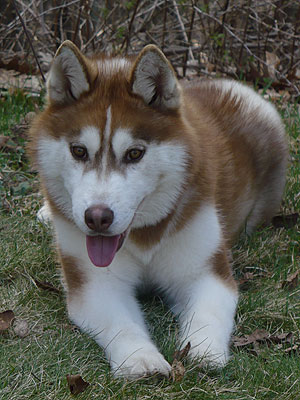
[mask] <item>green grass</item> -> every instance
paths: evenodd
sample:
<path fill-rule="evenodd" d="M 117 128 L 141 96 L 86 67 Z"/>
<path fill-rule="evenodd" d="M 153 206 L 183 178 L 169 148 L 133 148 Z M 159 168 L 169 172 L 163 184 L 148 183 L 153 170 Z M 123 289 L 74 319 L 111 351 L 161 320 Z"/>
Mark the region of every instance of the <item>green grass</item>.
<path fill-rule="evenodd" d="M 29 334 L 23 338 L 17 336 L 12 328 L 0 335 L 0 400 L 42 399 L 68 399 L 72 398 L 67 386 L 66 374 L 80 374 L 91 384 L 87 390 L 76 397 L 80 399 L 225 399 L 262 399 L 291 400 L 300 399 L 300 384 L 299 351 L 290 355 L 283 350 L 290 345 L 260 344 L 257 354 L 247 348 L 239 350 L 232 349 L 232 359 L 223 370 L 204 370 L 191 363 L 187 363 L 185 376 L 181 382 L 151 378 L 131 382 L 113 379 L 102 351 L 93 340 L 74 327 L 67 318 L 63 291 L 60 281 L 60 273 L 52 246 L 51 232 L 36 221 L 35 214 L 41 203 L 36 174 L 31 172 L 24 152 L 25 136 L 14 128 L 25 114 L 42 104 L 20 92 L 0 100 L 1 133 L 10 137 L 9 148 L 0 149 L 0 199 L 1 203 L 0 220 L 0 312 L 12 308 L 17 319 L 26 320 L 29 326 Z M 270 226 L 248 238 L 241 239 L 234 249 L 234 270 L 238 280 L 250 271 L 253 277 L 242 287 L 236 319 L 236 336 L 251 334 L 256 328 L 264 329 L 273 334 L 293 332 L 295 341 L 299 340 L 300 316 L 300 286 L 292 290 L 282 289 L 282 282 L 292 273 L 300 269 L 299 222 L 298 226 L 288 229 L 275 229 Z M 300 210 L 300 125 L 299 106 L 281 104 L 280 108 L 285 121 L 290 140 L 291 156 L 287 187 L 282 208 L 282 213 L 289 214 Z M 176 348 L 177 326 L 171 314 L 158 298 L 141 300 L 152 334 L 170 363 Z M 36 280 L 50 282 L 59 292 L 43 290 L 37 286 Z"/>

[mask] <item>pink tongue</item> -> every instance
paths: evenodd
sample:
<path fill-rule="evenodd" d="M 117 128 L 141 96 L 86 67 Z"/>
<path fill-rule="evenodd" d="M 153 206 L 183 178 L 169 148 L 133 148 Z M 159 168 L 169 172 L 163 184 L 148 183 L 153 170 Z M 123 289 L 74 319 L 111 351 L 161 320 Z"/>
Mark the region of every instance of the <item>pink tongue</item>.
<path fill-rule="evenodd" d="M 99 235 L 99 236 L 86 236 L 86 242 L 88 254 L 91 261 L 95 266 L 100 267 L 105 267 L 111 264 L 117 250 L 119 241 L 121 235 L 111 236 L 104 236 Z"/>

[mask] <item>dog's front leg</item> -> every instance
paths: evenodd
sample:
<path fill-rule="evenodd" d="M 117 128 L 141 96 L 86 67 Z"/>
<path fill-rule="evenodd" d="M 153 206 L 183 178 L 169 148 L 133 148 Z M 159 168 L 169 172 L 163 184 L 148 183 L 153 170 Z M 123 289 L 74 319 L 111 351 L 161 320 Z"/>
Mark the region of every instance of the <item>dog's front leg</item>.
<path fill-rule="evenodd" d="M 187 286 L 183 298 L 187 299 L 177 307 L 181 328 L 181 342 L 183 347 L 189 342 L 191 343 L 190 357 L 200 359 L 201 362 L 215 366 L 223 366 L 229 358 L 229 343 L 234 324 L 234 316 L 238 297 L 236 288 L 233 281 L 226 281 L 214 273 L 210 272 Z"/>
<path fill-rule="evenodd" d="M 96 270 L 92 279 L 84 283 L 80 289 L 79 294 L 69 291 L 68 300 L 68 309 L 71 320 L 84 330 L 90 333 L 105 351 L 115 375 L 133 378 L 141 376 L 152 375 L 156 373 L 168 375 L 170 370 L 170 366 L 151 341 L 139 306 L 133 294 L 132 287 L 125 280 L 108 271 Z M 128 272 L 124 266 L 123 270 L 125 278 Z"/>

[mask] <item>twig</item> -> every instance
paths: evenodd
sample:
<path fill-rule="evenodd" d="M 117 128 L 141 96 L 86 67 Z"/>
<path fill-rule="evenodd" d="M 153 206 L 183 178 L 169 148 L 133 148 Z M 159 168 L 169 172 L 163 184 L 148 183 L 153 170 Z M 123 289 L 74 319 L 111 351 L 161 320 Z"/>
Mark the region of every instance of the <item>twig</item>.
<path fill-rule="evenodd" d="M 274 68 L 275 71 L 281 79 L 282 79 L 291 87 L 295 90 L 297 96 L 300 96 L 300 90 L 287 78 L 276 69 Z M 250 50 L 247 44 L 243 43 L 244 47 L 249 54 L 255 59 L 261 63 L 268 68 L 269 67 L 267 63 Z M 215 17 L 204 12 L 200 9 L 198 7 L 194 6 L 195 10 L 199 13 L 211 19 L 217 23 L 220 24 L 222 23 Z M 242 40 L 236 35 L 231 31 L 225 23 L 224 25 L 224 29 L 239 42 L 242 43 Z"/>
<path fill-rule="evenodd" d="M 23 19 L 20 13 L 19 12 L 15 2 L 15 0 L 12 0 L 14 5 L 14 7 L 19 18 L 25 33 L 32 51 L 35 59 L 37 63 L 42 79 L 45 84 L 46 81 L 38 59 L 33 46 L 32 43 L 31 39 L 27 30 Z"/>
<path fill-rule="evenodd" d="M 137 11 L 140 1 L 141 0 L 136 0 L 134 10 L 131 18 L 129 24 L 128 28 L 128 32 L 121 46 L 121 50 L 126 42 L 125 53 L 126 54 L 127 54 L 129 45 L 131 32 L 133 24 L 134 19 L 136 15 Z"/>
<path fill-rule="evenodd" d="M 245 41 L 248 27 L 249 16 L 250 12 L 250 7 L 252 0 L 248 0 L 247 14 L 246 19 L 243 35 L 242 43 L 241 44 L 239 56 L 238 61 L 238 65 L 242 64 L 241 63 L 241 62 L 243 51 Z"/>
<path fill-rule="evenodd" d="M 184 61 L 183 74 L 184 78 L 186 74 L 186 70 L 188 59 L 188 54 L 190 49 L 191 51 L 191 42 L 193 27 L 195 15 L 195 11 L 194 6 L 195 5 L 194 0 L 191 0 L 192 6 L 192 13 L 190 25 L 188 33 L 188 38 L 189 50 L 188 48 L 185 54 Z"/>
<path fill-rule="evenodd" d="M 162 51 L 164 50 L 165 40 L 166 27 L 167 15 L 167 0 L 165 0 L 164 9 L 163 26 L 162 36 L 161 47 Z"/>
<path fill-rule="evenodd" d="M 291 58 L 289 67 L 289 71 L 291 71 L 294 65 L 294 59 L 296 43 L 296 39 L 298 31 L 299 24 L 296 23 L 294 27 L 294 35 L 292 43 Z M 299 21 L 300 17 L 300 4 L 299 4 L 296 17 L 295 21 Z"/>
<path fill-rule="evenodd" d="M 194 57 L 189 45 L 189 42 L 188 37 L 185 30 L 185 27 L 182 21 L 178 8 L 176 1 L 177 0 L 173 0 L 173 4 L 178 21 L 181 28 L 181 31 L 185 42 L 189 47 L 188 46 L 188 51 L 190 59 L 194 61 Z"/>
<path fill-rule="evenodd" d="M 81 0 L 79 6 L 78 14 L 75 28 L 74 30 L 73 39 L 72 39 L 75 44 L 76 42 L 76 40 L 79 28 L 81 15 L 82 8 L 83 4 L 83 0 Z"/>
<path fill-rule="evenodd" d="M 82 46 L 83 52 L 95 38 L 100 36 L 102 30 L 106 23 L 107 19 L 109 19 L 113 13 L 114 13 L 117 8 L 116 5 L 109 13 L 105 18 L 103 22 L 100 26 L 94 33 L 90 39 Z"/>

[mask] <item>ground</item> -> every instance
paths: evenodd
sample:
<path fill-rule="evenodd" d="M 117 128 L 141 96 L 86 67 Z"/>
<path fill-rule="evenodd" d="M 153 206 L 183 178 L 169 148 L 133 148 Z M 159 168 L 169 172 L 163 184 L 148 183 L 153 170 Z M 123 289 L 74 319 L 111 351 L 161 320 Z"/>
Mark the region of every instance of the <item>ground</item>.
<path fill-rule="evenodd" d="M 0 172 L 1 215 L 0 220 L 0 313 L 9 310 L 14 312 L 14 320 L 9 327 L 0 331 L 0 400 L 41 399 L 71 399 L 70 390 L 67 383 L 66 374 L 79 374 L 90 384 L 78 398 L 101 399 L 229 399 L 258 399 L 295 400 L 300 399 L 299 341 L 300 315 L 300 288 L 297 275 L 300 270 L 299 223 L 297 216 L 300 206 L 300 106 L 276 95 L 276 103 L 286 123 L 291 153 L 288 175 L 288 181 L 280 215 L 286 216 L 275 220 L 273 224 L 257 232 L 252 237 L 242 237 L 233 250 L 233 266 L 236 278 L 240 284 L 240 300 L 236 317 L 236 328 L 232 346 L 232 358 L 223 370 L 204 370 L 194 363 L 183 360 L 185 369 L 170 379 L 149 378 L 131 382 L 113 379 L 102 351 L 92 339 L 83 334 L 69 322 L 66 312 L 63 289 L 60 280 L 60 274 L 53 247 L 50 229 L 37 222 L 36 213 L 42 202 L 38 189 L 37 175 L 30 169 L 25 153 L 26 138 L 24 132 L 27 122 L 23 119 L 28 113 L 42 106 L 43 99 L 19 90 L 3 92 L 0 101 Z M 167 361 L 172 363 L 176 349 L 177 329 L 176 321 L 159 298 L 140 298 L 152 333 Z M 20 323 L 26 324 L 25 334 L 16 328 Z"/>

